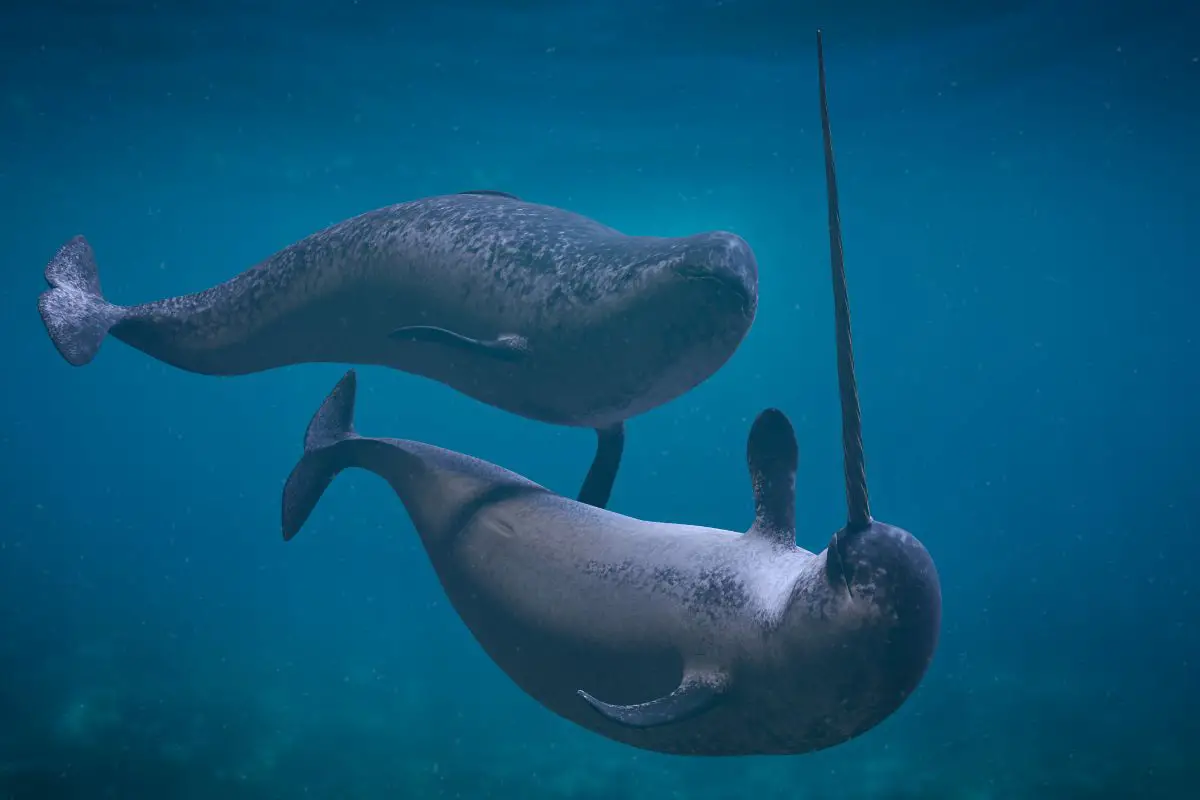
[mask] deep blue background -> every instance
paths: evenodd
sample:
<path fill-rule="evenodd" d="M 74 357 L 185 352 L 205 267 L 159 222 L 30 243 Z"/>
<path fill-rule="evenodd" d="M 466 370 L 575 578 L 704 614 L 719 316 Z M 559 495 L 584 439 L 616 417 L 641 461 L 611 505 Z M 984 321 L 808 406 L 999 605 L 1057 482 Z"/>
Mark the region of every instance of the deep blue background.
<path fill-rule="evenodd" d="M 0 798 L 787 798 L 1112 798 L 1186 796 L 1200 779 L 1196 550 L 1198 347 L 1194 316 L 1200 267 L 1200 5 L 1193 2 L 1051 0 L 971 3 L 726 0 L 506 0 L 121 3 L 107 0 L 6 6 L 0 19 L 0 475 Z M 35 312 L 44 263 L 68 236 L 84 232 L 96 249 L 106 296 L 127 304 L 207 288 L 320 227 L 383 204 L 470 188 L 494 188 L 587 214 L 630 234 L 686 234 L 720 227 L 746 236 L 759 256 L 762 298 L 757 323 L 731 363 L 691 394 L 634 421 L 611 507 L 636 516 L 744 529 L 752 511 L 743 457 L 750 419 L 769 404 L 791 415 L 801 443 L 798 507 L 801 545 L 820 550 L 844 514 L 813 39 L 824 28 L 874 513 L 921 536 L 940 567 L 946 608 L 940 649 L 923 687 L 880 728 L 829 752 L 791 759 L 690 760 L 639 753 L 573 727 L 524 697 L 484 656 L 446 603 L 402 508 L 380 480 L 360 472 L 339 477 L 296 542 L 279 541 L 278 497 L 309 417 L 344 367 L 309 364 L 235 380 L 183 374 L 111 340 L 91 366 L 73 370 L 54 352 Z M 411 375 L 360 369 L 359 429 L 465 450 L 572 494 L 590 459 L 592 434 L 520 420 Z"/>

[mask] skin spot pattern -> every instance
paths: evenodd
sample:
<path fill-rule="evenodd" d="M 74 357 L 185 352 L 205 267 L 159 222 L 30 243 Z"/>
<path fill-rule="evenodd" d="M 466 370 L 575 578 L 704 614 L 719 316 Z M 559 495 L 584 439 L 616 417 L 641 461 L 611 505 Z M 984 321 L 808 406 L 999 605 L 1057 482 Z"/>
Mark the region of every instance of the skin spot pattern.
<path fill-rule="evenodd" d="M 729 568 L 704 568 L 691 572 L 668 566 L 645 567 L 631 560 L 613 564 L 591 560 L 583 566 L 583 574 L 599 577 L 620 586 L 676 595 L 689 610 L 713 619 L 741 611 L 750 604 L 751 597 L 742 580 Z"/>

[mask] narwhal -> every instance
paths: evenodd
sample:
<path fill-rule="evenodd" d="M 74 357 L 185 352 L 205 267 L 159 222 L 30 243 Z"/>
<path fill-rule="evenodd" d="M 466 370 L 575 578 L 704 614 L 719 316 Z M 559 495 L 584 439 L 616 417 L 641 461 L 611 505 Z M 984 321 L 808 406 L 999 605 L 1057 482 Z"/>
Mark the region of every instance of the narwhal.
<path fill-rule="evenodd" d="M 350 370 L 320 407 L 306 431 L 303 456 L 285 483 L 282 508 L 283 538 L 290 539 L 299 531 L 335 474 L 354 466 L 382 476 L 403 501 L 450 602 L 488 655 L 520 688 L 552 711 L 592 731 L 636 747 L 664 753 L 703 755 L 799 754 L 833 746 L 871 729 L 895 711 L 916 688 L 933 657 L 940 628 L 941 598 L 938 574 L 927 550 L 907 531 L 872 519 L 868 499 L 821 44 L 818 32 L 819 81 L 825 150 L 848 518 L 821 554 L 797 547 L 794 511 L 797 444 L 786 415 L 769 408 L 754 420 L 746 448 L 756 516 L 746 533 L 635 519 L 562 497 L 522 476 L 469 456 L 415 441 L 361 437 L 353 428 L 356 376 Z"/>
<path fill-rule="evenodd" d="M 416 200 L 368 212 L 308 236 L 222 284 L 197 293 L 129 307 L 110 304 L 102 295 L 94 251 L 81 235 L 63 245 L 45 268 L 48 289 L 39 298 L 40 315 L 57 350 L 72 366 L 90 363 L 108 334 L 168 364 L 203 375 L 241 375 L 297 363 L 330 362 L 382 365 L 434 379 L 478 400 L 530 419 L 597 430 L 597 452 L 578 499 L 601 507 L 607 504 L 624 446 L 624 421 L 676 398 L 706 380 L 730 358 L 753 324 L 758 300 L 758 269 L 751 247 L 734 233 L 718 231 L 680 237 L 628 236 L 582 215 L 493 191 L 473 191 Z"/>

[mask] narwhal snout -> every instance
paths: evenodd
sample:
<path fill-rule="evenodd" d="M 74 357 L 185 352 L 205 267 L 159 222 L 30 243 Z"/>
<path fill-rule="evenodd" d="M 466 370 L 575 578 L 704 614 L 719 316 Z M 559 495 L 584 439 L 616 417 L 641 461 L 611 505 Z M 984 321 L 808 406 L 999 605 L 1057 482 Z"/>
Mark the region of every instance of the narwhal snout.
<path fill-rule="evenodd" d="M 735 234 L 720 231 L 696 235 L 691 238 L 685 257 L 675 268 L 678 274 L 689 279 L 710 281 L 716 289 L 737 299 L 746 315 L 753 315 L 757 307 L 758 293 L 758 267 L 753 251 L 745 240 Z"/>
<path fill-rule="evenodd" d="M 854 532 L 841 531 L 833 537 L 826 552 L 826 574 L 834 589 L 848 592 L 852 603 L 859 607 L 879 637 L 876 666 L 895 683 L 894 691 L 906 696 L 920 682 L 936 650 L 940 629 L 942 599 L 938 574 L 931 556 L 919 540 L 904 529 L 872 520 L 867 528 Z"/>

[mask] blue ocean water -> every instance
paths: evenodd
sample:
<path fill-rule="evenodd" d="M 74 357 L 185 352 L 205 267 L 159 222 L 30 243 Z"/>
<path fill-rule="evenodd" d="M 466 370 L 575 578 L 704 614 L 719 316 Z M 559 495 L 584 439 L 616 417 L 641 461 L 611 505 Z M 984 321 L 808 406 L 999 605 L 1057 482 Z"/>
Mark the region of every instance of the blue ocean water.
<path fill-rule="evenodd" d="M 60 0 L 5 9 L 0 20 L 0 332 L 4 346 L 0 415 L 0 798 L 630 798 L 635 800 L 1186 797 L 1200 781 L 1198 536 L 1196 299 L 1200 241 L 1200 5 L 1166 0 L 798 3 L 775 0 L 542 0 L 150 2 Z M 465 189 L 492 188 L 582 213 L 631 234 L 677 235 L 722 228 L 745 236 L 758 255 L 762 297 L 755 327 L 728 365 L 693 392 L 633 421 L 611 508 L 635 516 L 744 530 L 752 513 L 743 453 L 751 419 L 767 405 L 789 414 L 800 438 L 799 544 L 819 551 L 845 517 L 813 34 L 824 28 L 868 466 L 875 515 L 917 533 L 937 561 L 945 599 L 941 645 L 923 685 L 892 718 L 852 742 L 806 757 L 709 759 L 657 756 L 607 741 L 557 718 L 523 694 L 486 658 L 446 601 L 402 507 L 381 480 L 360 471 L 339 476 L 297 540 L 280 541 L 279 496 L 309 418 L 345 366 L 305 365 L 234 379 L 186 374 L 110 339 L 92 364 L 74 370 L 54 352 L 35 309 L 44 264 L 67 237 L 83 232 L 95 246 L 106 296 L 128 304 L 207 288 L 320 227 L 381 205 Z M 587 470 L 593 435 L 509 416 L 426 380 L 370 366 L 360 369 L 359 430 L 426 441 L 486 458 L 571 495 Z"/>

